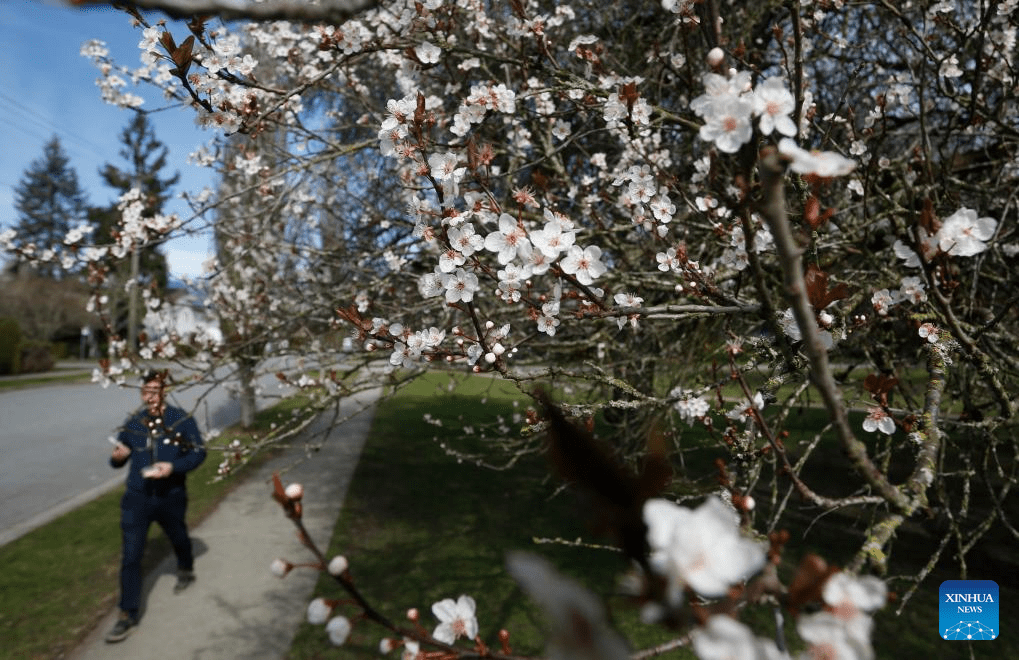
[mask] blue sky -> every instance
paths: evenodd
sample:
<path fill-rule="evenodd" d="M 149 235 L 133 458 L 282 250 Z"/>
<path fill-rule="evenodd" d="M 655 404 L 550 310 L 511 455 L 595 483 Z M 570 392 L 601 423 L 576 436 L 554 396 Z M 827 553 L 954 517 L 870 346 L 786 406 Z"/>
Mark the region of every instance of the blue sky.
<path fill-rule="evenodd" d="M 44 145 L 55 133 L 59 138 L 92 205 L 104 205 L 114 200 L 114 192 L 103 184 L 97 170 L 107 162 L 121 165 L 119 134 L 131 117 L 130 112 L 103 103 L 95 83 L 98 73 L 90 61 L 78 54 L 82 43 L 92 38 L 105 41 L 114 60 L 133 68 L 139 66 L 139 32 L 125 13 L 106 8 L 74 9 L 55 1 L 2 0 L 0 7 L 0 155 L 0 229 L 17 224 L 13 190 L 32 161 L 41 157 Z M 174 192 L 197 191 L 213 182 L 208 170 L 186 164 L 187 155 L 213 135 L 194 125 L 193 114 L 179 108 L 150 114 L 157 136 L 169 149 L 167 172 L 180 171 L 181 180 Z M 163 247 L 173 273 L 177 276 L 198 275 L 210 246 L 205 239 L 179 239 Z M 147 99 L 143 109 L 159 109 L 163 98 L 143 87 L 135 91 Z M 186 217 L 187 207 L 177 199 L 167 208 Z"/>

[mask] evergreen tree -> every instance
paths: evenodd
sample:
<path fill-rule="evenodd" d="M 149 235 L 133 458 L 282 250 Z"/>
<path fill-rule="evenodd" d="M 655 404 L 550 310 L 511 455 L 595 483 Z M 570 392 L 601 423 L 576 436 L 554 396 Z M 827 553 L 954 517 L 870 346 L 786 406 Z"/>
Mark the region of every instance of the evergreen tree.
<path fill-rule="evenodd" d="M 168 148 L 155 137 L 154 129 L 144 113 L 136 113 L 131 121 L 120 133 L 121 149 L 118 154 L 128 163 L 124 169 L 108 162 L 98 172 L 109 187 L 115 190 L 118 198 L 130 190 L 137 187 L 141 189 L 148 206 L 142 215 L 151 216 L 161 212 L 171 189 L 179 180 L 179 172 L 164 178 L 160 174 L 167 164 Z M 162 289 L 166 287 L 168 276 L 168 269 L 165 257 L 154 245 L 144 248 L 140 256 L 140 274 L 144 282 Z M 90 209 L 90 217 L 97 222 L 96 243 L 107 243 L 112 241 L 111 232 L 119 217 L 115 202 L 107 207 L 97 207 Z M 129 272 L 129 264 L 123 264 L 117 273 L 126 276 Z"/>
<path fill-rule="evenodd" d="M 37 253 L 52 250 L 58 258 L 65 251 L 64 239 L 69 231 L 87 221 L 87 205 L 85 193 L 80 187 L 75 170 L 69 166 L 69 160 L 62 147 L 58 137 L 54 136 L 45 146 L 42 158 L 33 161 L 25 172 L 15 191 L 15 206 L 18 216 L 18 245 L 24 249 L 33 244 Z M 33 267 L 39 275 L 58 280 L 62 272 L 58 259 L 36 263 Z"/>
<path fill-rule="evenodd" d="M 116 191 L 117 198 L 134 188 L 140 188 L 146 201 L 144 216 L 151 216 L 161 212 L 171 189 L 179 180 L 179 173 L 164 177 L 160 174 L 167 164 L 168 149 L 156 137 L 152 126 L 144 113 L 136 113 L 130 122 L 120 133 L 121 148 L 119 154 L 126 164 L 122 166 L 107 163 L 99 170 L 99 174 L 108 186 Z M 127 331 L 129 302 L 124 292 L 124 282 L 131 278 L 131 258 L 124 258 L 108 275 L 110 307 L 114 329 L 120 336 L 131 336 Z M 168 281 L 168 267 L 165 256 L 160 252 L 157 245 L 147 245 L 139 253 L 139 276 L 142 285 L 164 290 Z M 97 226 L 95 237 L 96 243 L 103 244 L 113 242 L 112 233 L 120 219 L 117 202 L 105 207 L 92 207 L 89 211 L 90 218 Z"/>

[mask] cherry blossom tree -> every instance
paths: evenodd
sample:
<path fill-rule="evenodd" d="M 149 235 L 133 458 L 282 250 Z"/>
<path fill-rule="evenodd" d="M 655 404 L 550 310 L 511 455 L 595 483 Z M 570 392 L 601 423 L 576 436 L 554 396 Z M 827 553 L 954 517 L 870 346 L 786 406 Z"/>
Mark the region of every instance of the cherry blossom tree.
<path fill-rule="evenodd" d="M 1007 499 L 1016 480 L 1017 353 L 1015 292 L 1017 141 L 1016 2 L 664 1 L 611 3 L 465 0 L 222 3 L 216 0 L 149 0 L 133 4 L 177 15 L 252 20 L 224 25 L 202 17 L 173 29 L 130 9 L 139 25 L 143 65 L 135 69 L 111 62 L 100 42 L 82 47 L 102 71 L 101 92 L 109 102 L 139 108 L 145 99 L 124 81 L 137 79 L 188 105 L 199 123 L 222 136 L 194 158 L 226 172 L 219 192 L 192 196 L 194 218 L 135 218 L 128 194 L 119 245 L 80 251 L 94 263 L 138 240 L 200 230 L 214 219 L 224 248 L 208 279 L 237 331 L 237 342 L 260 359 L 293 349 L 292 337 L 315 349 L 314 371 L 282 378 L 324 389 L 323 403 L 351 391 L 335 367 L 385 363 L 393 380 L 435 367 L 497 375 L 532 393 L 537 385 L 570 387 L 568 402 L 538 400 L 524 437 L 504 438 L 505 462 L 548 441 L 565 478 L 619 510 L 619 543 L 642 570 L 633 587 L 647 621 L 678 624 L 692 608 L 704 615 L 687 638 L 700 657 L 784 657 L 785 641 L 765 639 L 730 616 L 747 604 L 775 598 L 795 611 L 808 601 L 823 609 L 800 616 L 797 631 L 816 656 L 870 658 L 870 614 L 884 603 L 885 584 L 860 572 L 887 573 L 891 544 L 906 523 L 927 525 L 938 540 L 926 569 L 898 585 L 908 598 L 950 546 L 962 571 L 981 537 L 1015 538 Z M 533 556 L 515 556 L 507 568 L 557 625 L 549 654 L 622 658 L 621 645 L 591 596 Z M 867 524 L 845 573 L 810 555 L 788 585 L 777 580 L 775 564 L 787 540 L 775 531 L 795 509 L 817 516 L 851 506 Z M 363 600 L 342 564 L 335 576 L 367 618 L 391 630 L 380 648 L 413 657 L 426 647 L 465 657 L 485 651 L 456 646 L 458 635 L 478 629 L 470 596 L 435 604 L 439 627 L 432 636 L 396 624 Z M 682 451 L 683 430 L 701 426 L 717 443 L 720 488 L 670 474 L 668 447 Z M 821 442 L 837 444 L 845 460 L 839 479 L 808 483 L 808 468 Z M 829 421 L 809 434 L 789 434 L 789 411 L 819 400 Z M 327 629 L 337 644 L 347 639 L 352 621 L 337 614 Z M 342 332 L 353 338 L 362 362 L 336 356 Z M 723 539 L 729 561 L 714 565 L 705 538 Z M 277 499 L 300 525 L 300 499 L 277 489 Z M 231 352 L 200 341 L 192 347 L 212 361 Z M 582 425 L 597 421 L 607 444 L 591 440 Z M 569 466 L 596 465 L 598 478 Z M 111 360 L 104 378 L 126 368 Z"/>

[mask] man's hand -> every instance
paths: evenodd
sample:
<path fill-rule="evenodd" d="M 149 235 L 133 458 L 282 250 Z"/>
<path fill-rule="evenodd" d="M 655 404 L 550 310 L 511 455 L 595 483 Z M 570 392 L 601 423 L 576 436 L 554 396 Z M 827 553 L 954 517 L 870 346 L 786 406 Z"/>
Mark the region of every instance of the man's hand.
<path fill-rule="evenodd" d="M 112 459 L 117 463 L 121 463 L 127 460 L 131 453 L 130 447 L 121 443 L 116 443 L 112 455 Z"/>
<path fill-rule="evenodd" d="M 151 466 L 146 474 L 147 478 L 160 479 L 170 476 L 173 472 L 173 465 L 169 462 L 163 461 L 161 462 L 157 462 Z"/>

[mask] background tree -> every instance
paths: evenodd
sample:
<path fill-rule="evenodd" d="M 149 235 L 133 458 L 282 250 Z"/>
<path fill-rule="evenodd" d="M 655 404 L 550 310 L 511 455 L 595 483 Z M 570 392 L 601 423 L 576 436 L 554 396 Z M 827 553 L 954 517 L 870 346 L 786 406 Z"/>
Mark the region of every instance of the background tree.
<path fill-rule="evenodd" d="M 107 163 L 99 171 L 101 177 L 120 197 L 134 188 L 140 189 L 144 205 L 141 212 L 142 217 L 149 218 L 161 213 L 173 187 L 179 180 L 179 173 L 163 177 L 162 173 L 167 165 L 168 149 L 156 136 L 153 127 L 143 112 L 136 112 L 120 134 L 120 140 L 123 146 L 119 152 L 126 164 L 121 166 Z M 138 282 L 132 286 L 128 284 L 132 279 L 132 256 L 115 263 L 107 275 L 109 306 L 116 334 L 128 337 L 130 286 L 147 287 L 162 295 L 168 284 L 168 268 L 166 259 L 160 250 L 158 242 L 141 247 L 138 256 Z M 94 239 L 97 243 L 107 244 L 113 241 L 112 233 L 118 226 L 120 213 L 115 202 L 106 207 L 90 207 L 89 216 L 96 227 Z"/>
<path fill-rule="evenodd" d="M 75 261 L 64 242 L 65 238 L 72 229 L 82 231 L 88 224 L 86 195 L 79 185 L 77 175 L 63 149 L 56 135 L 44 146 L 43 155 L 30 164 L 15 189 L 15 207 L 17 214 L 17 247 L 20 252 L 47 257 L 31 266 L 39 275 L 58 280 L 64 271 L 73 271 Z M 24 262 L 18 262 L 12 267 L 18 271 L 24 267 Z"/>
<path fill-rule="evenodd" d="M 0 317 L 9 317 L 17 320 L 26 341 L 35 345 L 45 346 L 58 355 L 72 354 L 77 356 L 81 330 L 85 326 L 95 329 L 100 327 L 99 318 L 85 310 L 91 293 L 88 285 L 74 278 L 54 280 L 29 273 L 23 273 L 16 276 L 0 276 Z M 53 344 L 62 344 L 58 348 Z"/>

